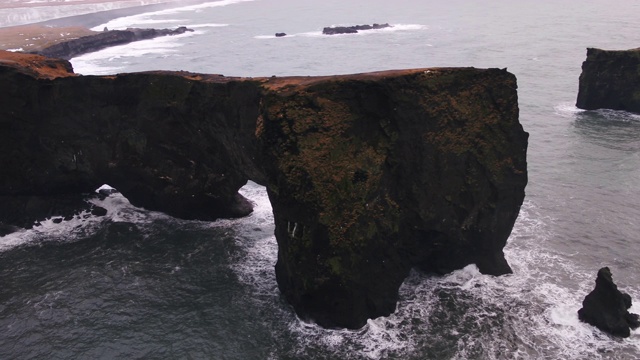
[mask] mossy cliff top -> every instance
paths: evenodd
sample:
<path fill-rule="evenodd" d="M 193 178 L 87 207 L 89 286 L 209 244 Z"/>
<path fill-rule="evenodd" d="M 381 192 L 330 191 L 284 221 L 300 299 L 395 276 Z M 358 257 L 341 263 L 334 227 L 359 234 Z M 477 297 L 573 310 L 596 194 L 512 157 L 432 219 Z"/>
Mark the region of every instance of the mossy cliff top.
<path fill-rule="evenodd" d="M 395 308 L 399 287 L 412 267 L 441 274 L 475 262 L 483 273 L 499 275 L 510 272 L 502 251 L 522 204 L 527 178 L 526 160 L 527 136 L 518 120 L 517 88 L 515 76 L 501 69 L 447 68 L 402 70 L 340 76 L 247 78 L 180 72 L 151 72 L 105 76 L 74 75 L 67 62 L 0 51 L 0 162 L 4 176 L 0 178 L 0 223 L 23 226 L 78 201 L 66 201 L 70 195 L 79 197 L 106 182 L 121 191 L 133 204 L 179 217 L 206 220 L 247 215 L 252 205 L 236 192 L 249 179 L 266 185 L 273 207 L 279 251 L 276 273 L 280 289 L 301 317 L 312 319 L 324 326 L 358 328 L 368 319 L 390 314 Z"/>

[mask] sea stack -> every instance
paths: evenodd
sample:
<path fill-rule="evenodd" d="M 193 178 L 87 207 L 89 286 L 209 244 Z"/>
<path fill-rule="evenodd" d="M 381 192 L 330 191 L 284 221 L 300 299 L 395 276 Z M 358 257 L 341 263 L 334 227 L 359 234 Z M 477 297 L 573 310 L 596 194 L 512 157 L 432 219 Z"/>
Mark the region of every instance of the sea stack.
<path fill-rule="evenodd" d="M 525 196 L 528 136 L 519 121 L 516 77 L 503 69 L 449 68 L 398 70 L 339 76 L 248 78 L 166 71 L 98 76 L 75 76 L 66 61 L 48 59 L 38 56 L 0 52 L 0 162 L 4 176 L 0 177 L 0 222 L 8 226 L 37 215 L 28 204 L 41 197 L 87 193 L 106 183 L 119 190 L 132 204 L 183 218 L 205 220 L 248 215 L 252 206 L 236 192 L 250 179 L 266 186 L 274 213 L 278 254 L 276 273 L 279 288 L 300 317 L 327 327 L 360 328 L 371 318 L 392 314 L 398 299 L 398 289 L 413 267 L 432 273 L 447 273 L 473 263 L 485 274 L 499 275 L 512 272 L 502 253 Z"/>
<path fill-rule="evenodd" d="M 630 337 L 630 328 L 634 329 L 640 326 L 639 316 L 628 311 L 632 304 L 630 295 L 620 292 L 612 279 L 612 273 L 608 267 L 604 267 L 599 270 L 597 274 L 595 289 L 585 297 L 582 308 L 578 312 L 579 319 L 615 336 L 626 337 Z"/>
<path fill-rule="evenodd" d="M 580 109 L 593 110 L 602 108 L 640 113 L 640 48 L 620 51 L 587 48 L 587 59 L 582 63 L 582 72 L 579 79 L 579 90 L 576 105 Z"/>

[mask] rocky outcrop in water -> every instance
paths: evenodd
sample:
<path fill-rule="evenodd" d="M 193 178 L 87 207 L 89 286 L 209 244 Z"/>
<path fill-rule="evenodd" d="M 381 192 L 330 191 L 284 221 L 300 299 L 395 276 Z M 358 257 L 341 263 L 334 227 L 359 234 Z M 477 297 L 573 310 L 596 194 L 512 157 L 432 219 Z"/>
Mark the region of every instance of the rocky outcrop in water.
<path fill-rule="evenodd" d="M 599 270 L 597 274 L 595 289 L 584 298 L 583 302 L 583 306 L 578 312 L 579 319 L 615 336 L 630 337 L 630 329 L 637 329 L 640 325 L 639 317 L 637 314 L 629 313 L 628 309 L 632 306 L 632 301 L 630 295 L 620 292 L 612 279 L 612 273 L 608 267 L 604 267 Z"/>
<path fill-rule="evenodd" d="M 576 105 L 580 109 L 593 110 L 603 108 L 640 113 L 640 48 L 631 50 L 615 51 L 588 48 L 587 57 L 582 66 L 582 71 L 579 81 L 579 90 Z"/>
<path fill-rule="evenodd" d="M 327 35 L 346 34 L 352 34 L 367 30 L 388 28 L 389 27 L 393 27 L 387 23 L 383 24 L 363 25 L 359 25 L 344 27 L 327 27 L 323 28 L 323 34 Z"/>
<path fill-rule="evenodd" d="M 50 59 L 0 52 L 0 163 L 4 172 L 0 180 L 0 198 L 15 199 L 88 193 L 105 182 L 115 187 L 135 205 L 189 219 L 211 219 L 247 215 L 251 205 L 236 192 L 249 179 L 266 186 L 273 207 L 279 251 L 276 273 L 280 290 L 302 318 L 313 320 L 324 326 L 359 328 L 369 319 L 394 312 L 399 287 L 411 268 L 442 274 L 475 263 L 483 273 L 497 275 L 511 272 L 502 251 L 522 204 L 527 177 L 526 159 L 527 135 L 518 121 L 516 78 L 505 70 L 464 68 L 421 69 L 326 77 L 238 78 L 180 72 L 152 72 L 103 76 L 79 76 L 62 70 L 68 65 L 37 65 Z M 8 211 L 0 211 L 0 222 L 12 225 Z"/>
<path fill-rule="evenodd" d="M 149 29 L 129 28 L 125 30 L 108 30 L 87 36 L 54 44 L 34 53 L 52 58 L 69 59 L 87 53 L 93 52 L 114 46 L 127 44 L 136 41 L 145 40 L 163 36 L 182 34 L 186 32 L 194 31 L 185 27 L 179 27 L 175 29 Z"/>

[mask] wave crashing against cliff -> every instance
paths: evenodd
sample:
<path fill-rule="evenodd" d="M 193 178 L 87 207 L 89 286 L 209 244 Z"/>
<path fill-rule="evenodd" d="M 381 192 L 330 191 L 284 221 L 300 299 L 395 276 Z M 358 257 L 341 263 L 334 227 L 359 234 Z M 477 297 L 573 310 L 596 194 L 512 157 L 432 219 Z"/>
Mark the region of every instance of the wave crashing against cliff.
<path fill-rule="evenodd" d="M 300 316 L 330 327 L 360 328 L 368 319 L 393 313 L 401 283 L 413 267 L 442 274 L 475 262 L 483 273 L 499 275 L 510 271 L 502 252 L 522 204 L 527 177 L 526 166 L 527 134 L 519 123 L 515 77 L 504 70 L 464 68 L 417 69 L 341 76 L 270 78 L 238 78 L 180 72 L 151 72 L 100 77 L 74 76 L 66 63 L 33 56 L 3 54 L 0 77 L 6 85 L 0 91 L 0 125 L 4 128 L 1 155 L 8 176 L 0 184 L 0 196 L 13 206 L 0 210 L 1 222 L 22 225 L 34 214 L 33 198 L 90 192 L 105 181 L 119 190 L 135 205 L 189 219 L 209 219 L 247 215 L 251 210 L 247 201 L 236 192 L 249 179 L 267 186 L 274 214 L 278 247 L 277 279 L 281 291 Z"/>

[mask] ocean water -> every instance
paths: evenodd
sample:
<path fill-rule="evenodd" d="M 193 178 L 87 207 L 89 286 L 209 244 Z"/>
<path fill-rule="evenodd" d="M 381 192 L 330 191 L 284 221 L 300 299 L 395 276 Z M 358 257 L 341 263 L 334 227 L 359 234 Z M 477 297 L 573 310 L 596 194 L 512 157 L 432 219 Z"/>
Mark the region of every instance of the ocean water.
<path fill-rule="evenodd" d="M 640 116 L 620 111 L 583 111 L 574 107 L 581 65 L 588 47 L 623 50 L 640 46 L 640 1 L 568 0 L 400 1 L 225 0 L 117 19 L 96 28 L 189 26 L 193 33 L 134 43 L 71 59 L 76 72 L 87 75 L 162 69 L 224 74 L 229 76 L 314 75 L 341 74 L 403 68 L 448 66 L 505 67 L 518 77 L 520 120 L 530 134 L 528 154 L 529 178 L 525 201 L 504 253 L 515 273 L 500 277 L 482 276 L 473 265 L 441 277 L 412 273 L 401 288 L 397 311 L 389 317 L 373 319 L 360 330 L 328 330 L 299 320 L 279 295 L 273 269 L 277 254 L 271 210 L 264 188 L 249 182 L 241 191 L 257 205 L 248 218 L 210 222 L 185 221 L 134 207 L 117 193 L 99 202 L 109 213 L 103 218 L 79 216 L 71 221 L 45 221 L 41 226 L 0 238 L 0 359 L 583 359 L 640 359 L 640 332 L 634 331 L 629 339 L 616 339 L 578 321 L 577 312 L 585 295 L 592 289 L 598 268 L 609 265 L 619 287 L 638 302 L 630 310 L 640 313 L 640 239 Z M 390 23 L 395 27 L 353 35 L 322 36 L 324 26 L 375 23 Z M 276 39 L 275 32 L 285 32 L 289 36 Z"/>

